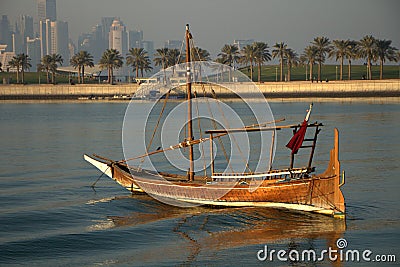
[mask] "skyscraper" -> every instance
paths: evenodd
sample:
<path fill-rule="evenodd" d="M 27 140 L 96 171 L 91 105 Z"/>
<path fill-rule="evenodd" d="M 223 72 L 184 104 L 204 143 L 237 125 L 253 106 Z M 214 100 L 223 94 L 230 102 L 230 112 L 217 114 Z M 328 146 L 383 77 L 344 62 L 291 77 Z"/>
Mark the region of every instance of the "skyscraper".
<path fill-rule="evenodd" d="M 114 20 L 110 28 L 109 37 L 109 48 L 118 50 L 124 58 L 128 50 L 127 47 L 127 35 L 126 28 L 123 24 L 119 19 L 114 19 Z"/>
<path fill-rule="evenodd" d="M 42 58 L 46 55 L 50 54 L 51 46 L 51 24 L 49 19 L 45 20 L 43 20 L 39 21 L 39 32 L 41 44 L 41 58 Z"/>
<path fill-rule="evenodd" d="M 62 57 L 64 61 L 68 66 L 69 60 L 69 50 L 68 43 L 69 45 L 68 30 L 68 23 L 63 21 L 53 21 L 55 22 L 50 22 L 51 28 L 51 46 L 49 55 L 50 54 L 60 54 Z"/>
<path fill-rule="evenodd" d="M 38 19 L 39 21 L 49 19 L 52 21 L 53 21 L 57 20 L 56 11 L 56 0 L 37 0 L 38 14 Z"/>
<path fill-rule="evenodd" d="M 7 45 L 5 49 L 5 51 L 12 51 L 12 37 L 10 29 L 10 24 L 7 15 L 2 15 L 0 22 L 0 44 L 4 44 Z"/>
<path fill-rule="evenodd" d="M 32 68 L 31 67 L 30 71 L 36 71 L 37 69 L 37 64 L 41 63 L 40 62 L 41 56 L 41 51 L 40 38 L 31 38 L 27 37 L 26 40 L 26 54 L 31 58 L 31 62 Z"/>
<path fill-rule="evenodd" d="M 110 28 L 109 37 L 109 49 L 115 49 L 120 52 L 121 57 L 125 57 L 128 51 L 128 47 L 127 44 L 128 44 L 126 28 L 122 22 L 119 20 L 121 19 L 115 18 Z M 120 69 L 118 69 L 114 72 L 115 76 L 116 77 L 120 76 L 117 80 L 124 80 L 125 72 L 126 74 L 127 70 L 126 66 L 124 66 Z"/>
<path fill-rule="evenodd" d="M 129 32 L 129 38 L 128 49 L 133 48 L 139 48 L 142 46 L 141 44 L 143 40 L 143 31 L 140 31 L 132 30 L 130 31 Z"/>
<path fill-rule="evenodd" d="M 40 29 L 41 51 L 41 59 L 46 55 L 55 54 L 60 54 L 66 63 L 68 64 L 69 58 L 69 50 L 68 45 L 69 41 L 68 28 L 68 23 L 63 21 L 51 21 L 48 19 L 44 21 L 40 21 Z"/>
<path fill-rule="evenodd" d="M 25 15 L 21 15 L 18 19 L 16 24 L 15 34 L 14 32 L 13 41 L 14 51 L 20 53 L 26 53 L 27 45 L 27 38 L 32 38 L 34 37 L 33 26 L 33 19 L 31 16 Z M 19 50 L 15 48 L 17 47 L 15 41 L 20 42 L 20 46 Z"/>

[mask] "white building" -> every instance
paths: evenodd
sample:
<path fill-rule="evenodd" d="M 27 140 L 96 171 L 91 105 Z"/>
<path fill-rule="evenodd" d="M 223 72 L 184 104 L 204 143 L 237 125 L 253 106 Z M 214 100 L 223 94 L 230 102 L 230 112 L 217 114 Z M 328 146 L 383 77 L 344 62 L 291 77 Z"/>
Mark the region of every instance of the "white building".
<path fill-rule="evenodd" d="M 126 28 L 120 20 L 121 19 L 115 18 L 110 28 L 109 37 L 109 49 L 115 49 L 120 52 L 120 55 L 124 58 L 125 58 L 127 53 L 128 53 L 128 41 Z M 120 81 L 125 81 L 126 77 L 128 73 L 128 69 L 124 63 L 123 67 L 114 71 L 114 74 L 117 82 Z"/>
<path fill-rule="evenodd" d="M 128 44 L 126 28 L 123 24 L 119 19 L 114 19 L 114 20 L 110 28 L 109 37 L 109 49 L 117 49 L 124 58 L 125 56 L 128 51 Z"/>

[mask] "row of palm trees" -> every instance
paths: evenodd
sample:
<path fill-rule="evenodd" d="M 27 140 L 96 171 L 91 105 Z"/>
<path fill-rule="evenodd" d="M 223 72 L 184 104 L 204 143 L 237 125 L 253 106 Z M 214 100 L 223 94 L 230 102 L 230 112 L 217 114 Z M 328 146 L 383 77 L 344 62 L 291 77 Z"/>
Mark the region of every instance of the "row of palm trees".
<path fill-rule="evenodd" d="M 391 45 L 392 41 L 376 39 L 369 34 L 358 41 L 350 40 L 335 40 L 331 41 L 326 37 L 316 37 L 304 50 L 300 56 L 284 42 L 274 44 L 270 53 L 267 43 L 257 42 L 247 45 L 240 49 L 235 45 L 224 45 L 215 61 L 233 67 L 237 66 L 248 67 L 251 79 L 253 80 L 253 72 L 254 66 L 258 66 L 258 81 L 261 82 L 261 66 L 273 58 L 279 59 L 280 71 L 280 81 L 283 81 L 283 72 L 285 64 L 287 71 L 285 80 L 291 81 L 291 68 L 300 64 L 309 66 L 309 79 L 314 80 L 313 66 L 317 63 L 317 79 L 322 80 L 322 66 L 328 57 L 340 62 L 340 74 L 339 79 L 343 81 L 343 70 L 344 60 L 348 60 L 348 79 L 351 80 L 351 65 L 353 60 L 362 59 L 366 60 L 367 70 L 367 79 L 372 79 L 371 64 L 380 61 L 380 79 L 383 79 L 383 66 L 386 61 L 400 61 L 400 52 Z M 147 51 L 142 48 L 131 48 L 126 56 L 126 65 L 132 67 L 137 79 L 140 71 L 142 78 L 145 72 L 152 71 L 151 61 Z M 108 71 L 108 82 L 112 83 L 114 79 L 114 69 L 122 68 L 124 57 L 115 49 L 107 49 L 103 54 L 99 62 L 100 68 Z M 186 60 L 178 49 L 161 48 L 156 50 L 154 57 L 154 64 L 164 69 Z M 58 66 L 63 64 L 63 59 L 59 54 L 45 55 L 38 66 L 38 71 L 47 71 L 47 83 L 55 83 L 55 76 Z M 71 58 L 70 63 L 78 72 L 78 83 L 84 83 L 85 67 L 94 67 L 93 56 L 86 51 L 80 51 Z M 22 72 L 22 82 L 24 82 L 24 71 L 31 67 L 29 56 L 23 53 L 15 56 L 8 62 L 9 66 L 17 70 L 17 82 L 19 82 L 19 73 Z M 211 60 L 210 54 L 207 50 L 196 47 L 192 52 L 191 59 L 198 61 L 206 61 Z"/>
<path fill-rule="evenodd" d="M 310 69 L 309 76 L 310 80 L 314 79 L 313 66 L 318 63 L 317 79 L 321 81 L 322 75 L 322 66 L 328 57 L 340 62 L 340 80 L 343 80 L 343 70 L 344 60 L 348 59 L 348 79 L 351 80 L 351 66 L 352 60 L 365 59 L 367 63 L 368 71 L 368 75 L 367 79 L 372 79 L 371 65 L 373 61 L 380 63 L 380 79 L 383 79 L 383 66 L 386 61 L 400 61 L 400 55 L 397 49 L 391 45 L 392 41 L 376 39 L 369 34 L 359 41 L 349 40 L 333 40 L 332 42 L 326 37 L 316 37 L 304 50 L 303 54 L 300 56 L 283 42 L 277 43 L 272 47 L 272 55 L 270 54 L 266 43 L 258 42 L 245 46 L 240 50 L 234 45 L 226 45 L 222 48 L 217 61 L 232 66 L 236 63 L 246 65 L 250 67 L 250 77 L 252 80 L 253 72 L 253 65 L 258 64 L 258 81 L 260 81 L 261 73 L 260 75 L 261 65 L 273 58 L 278 58 L 280 67 L 280 81 L 283 81 L 283 73 L 284 65 L 288 66 L 286 80 L 290 81 L 291 77 L 291 68 L 299 64 L 308 65 Z"/>
<path fill-rule="evenodd" d="M 15 56 L 8 62 L 8 66 L 17 70 L 16 74 L 17 83 L 19 83 L 20 82 L 19 77 L 20 71 L 21 73 L 21 82 L 24 83 L 24 76 L 25 70 L 29 70 L 30 66 L 31 68 L 32 66 L 30 63 L 31 60 L 29 56 L 23 53 Z"/>

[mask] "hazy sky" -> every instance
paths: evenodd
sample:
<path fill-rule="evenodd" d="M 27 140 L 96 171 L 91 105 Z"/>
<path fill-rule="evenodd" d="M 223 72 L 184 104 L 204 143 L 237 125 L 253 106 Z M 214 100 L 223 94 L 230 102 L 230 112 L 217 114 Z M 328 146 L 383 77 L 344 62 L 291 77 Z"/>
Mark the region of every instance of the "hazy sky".
<path fill-rule="evenodd" d="M 325 36 L 331 39 L 361 39 L 364 35 L 371 34 L 378 38 L 392 40 L 394 46 L 400 49 L 400 0 L 394 0 L 140 0 L 57 0 L 57 12 L 58 19 L 68 21 L 71 38 L 76 42 L 79 34 L 83 32 L 89 32 L 92 26 L 98 24 L 103 16 L 119 16 L 128 29 L 141 29 L 144 33 L 144 39 L 155 41 L 156 48 L 168 39 L 183 40 L 185 24 L 189 22 L 197 45 L 216 54 L 225 43 L 232 43 L 234 39 L 253 39 L 266 42 L 271 46 L 277 42 L 283 41 L 293 48 L 300 54 L 305 46 L 316 36 Z M 37 17 L 36 0 L 0 0 L 0 15 L 6 14 L 12 22 L 19 14 L 26 14 Z"/>

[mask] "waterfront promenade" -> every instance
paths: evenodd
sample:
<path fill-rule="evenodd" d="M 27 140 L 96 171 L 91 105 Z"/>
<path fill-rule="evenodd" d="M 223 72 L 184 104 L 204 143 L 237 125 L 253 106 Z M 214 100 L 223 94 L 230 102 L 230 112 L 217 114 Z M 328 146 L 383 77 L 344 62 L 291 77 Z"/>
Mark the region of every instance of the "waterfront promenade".
<path fill-rule="evenodd" d="M 267 98 L 274 98 L 321 97 L 400 97 L 400 79 L 391 79 L 389 80 L 363 80 L 343 81 L 317 82 L 302 81 L 286 82 L 268 82 L 256 84 Z M 66 84 L 54 85 L 43 84 L 41 85 L 0 85 L 0 100 L 41 99 L 66 99 L 91 98 L 95 97 L 100 98 L 114 98 L 114 96 L 132 96 L 140 86 L 136 84 L 119 84 L 113 85 L 95 84 L 73 85 Z M 251 90 L 251 85 L 247 83 L 224 83 L 223 86 L 232 87 L 238 92 L 245 94 Z M 219 97 L 234 97 L 229 91 L 217 86 L 213 85 L 213 89 Z"/>

